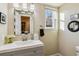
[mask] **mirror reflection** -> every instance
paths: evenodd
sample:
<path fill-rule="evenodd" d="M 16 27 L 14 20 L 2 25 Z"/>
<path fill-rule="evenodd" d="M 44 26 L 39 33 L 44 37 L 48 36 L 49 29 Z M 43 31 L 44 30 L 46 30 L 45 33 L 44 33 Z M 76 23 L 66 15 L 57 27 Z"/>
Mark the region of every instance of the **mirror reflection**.
<path fill-rule="evenodd" d="M 28 16 L 21 16 L 21 33 L 27 34 L 30 33 L 30 17 Z"/>

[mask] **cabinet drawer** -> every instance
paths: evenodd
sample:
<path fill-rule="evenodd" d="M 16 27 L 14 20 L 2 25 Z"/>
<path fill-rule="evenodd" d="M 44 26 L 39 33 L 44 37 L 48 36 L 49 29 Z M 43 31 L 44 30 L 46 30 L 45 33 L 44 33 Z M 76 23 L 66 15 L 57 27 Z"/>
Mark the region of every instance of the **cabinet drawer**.
<path fill-rule="evenodd" d="M 18 51 L 15 51 L 13 52 L 14 56 L 33 56 L 37 55 L 35 56 L 43 55 L 43 49 L 41 47 L 37 47 L 37 48 L 26 49 Z"/>
<path fill-rule="evenodd" d="M 34 48 L 27 49 L 21 50 L 19 50 L 11 52 L 4 53 L 0 54 L 0 56 L 39 56 L 43 55 L 43 48 L 41 47 L 38 47 Z"/>
<path fill-rule="evenodd" d="M 13 53 L 9 52 L 5 53 L 1 53 L 0 56 L 13 56 Z"/>

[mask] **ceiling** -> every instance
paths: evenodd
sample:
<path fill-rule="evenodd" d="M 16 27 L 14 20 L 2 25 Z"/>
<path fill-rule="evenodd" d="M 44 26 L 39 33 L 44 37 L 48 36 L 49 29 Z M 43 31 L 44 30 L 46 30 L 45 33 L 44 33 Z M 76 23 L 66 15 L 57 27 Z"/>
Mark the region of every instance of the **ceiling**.
<path fill-rule="evenodd" d="M 43 4 L 49 5 L 55 7 L 59 7 L 65 3 L 45 3 Z"/>

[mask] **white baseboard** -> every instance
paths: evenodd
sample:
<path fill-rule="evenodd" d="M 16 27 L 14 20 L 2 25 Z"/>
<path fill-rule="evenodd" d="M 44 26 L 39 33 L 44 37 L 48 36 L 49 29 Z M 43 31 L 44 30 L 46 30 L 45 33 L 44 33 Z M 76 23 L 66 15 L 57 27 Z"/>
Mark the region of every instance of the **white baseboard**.
<path fill-rule="evenodd" d="M 63 56 L 59 53 L 54 54 L 50 55 L 51 56 Z"/>

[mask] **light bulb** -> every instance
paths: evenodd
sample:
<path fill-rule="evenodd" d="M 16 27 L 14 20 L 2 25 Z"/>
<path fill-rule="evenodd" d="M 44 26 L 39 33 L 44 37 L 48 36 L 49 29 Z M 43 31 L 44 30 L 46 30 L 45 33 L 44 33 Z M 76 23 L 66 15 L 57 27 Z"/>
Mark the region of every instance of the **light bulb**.
<path fill-rule="evenodd" d="M 24 3 L 22 5 L 24 9 L 27 9 L 27 5 L 28 4 Z"/>
<path fill-rule="evenodd" d="M 35 7 L 34 4 L 30 4 L 30 11 L 32 11 L 33 12 Z"/>

